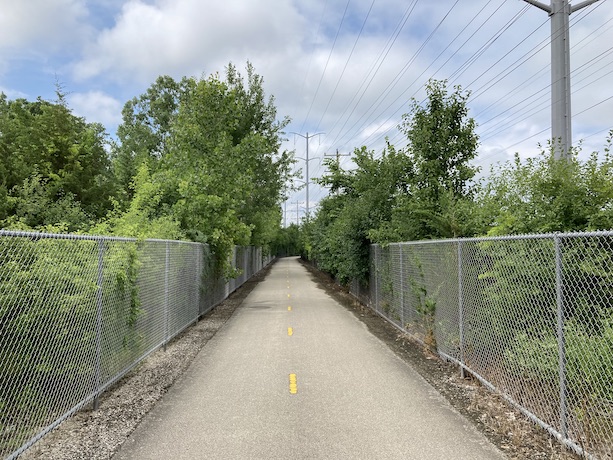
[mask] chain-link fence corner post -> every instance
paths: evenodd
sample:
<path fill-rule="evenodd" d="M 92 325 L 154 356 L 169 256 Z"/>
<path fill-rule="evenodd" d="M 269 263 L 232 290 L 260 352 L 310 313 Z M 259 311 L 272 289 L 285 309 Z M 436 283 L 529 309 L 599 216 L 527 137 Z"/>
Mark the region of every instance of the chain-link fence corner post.
<path fill-rule="evenodd" d="M 167 346 L 169 334 L 169 275 L 170 253 L 169 241 L 166 241 L 165 246 L 165 261 L 164 284 L 164 341 L 163 350 L 166 351 L 167 350 Z"/>
<path fill-rule="evenodd" d="M 559 234 L 554 234 L 556 277 L 556 292 L 557 314 L 557 333 L 559 361 L 559 390 L 560 406 L 559 410 L 560 426 L 560 432 L 564 439 L 568 439 L 567 416 L 567 407 L 566 400 L 567 396 L 566 385 L 566 348 L 564 330 L 565 314 L 564 305 L 563 281 L 561 240 Z"/>
<path fill-rule="evenodd" d="M 95 395 L 93 403 L 93 410 L 97 411 L 99 407 L 99 399 L 102 376 L 102 327 L 103 293 L 104 269 L 104 262 L 105 242 L 103 238 L 98 239 L 98 259 L 97 280 L 96 303 L 96 351 L 95 374 Z"/>
<path fill-rule="evenodd" d="M 464 308 L 463 301 L 463 280 L 462 261 L 463 257 L 462 250 L 462 241 L 458 239 L 457 248 L 458 270 L 458 316 L 459 338 L 459 349 L 460 369 L 460 373 L 462 380 L 466 377 L 465 373 L 464 344 L 464 327 L 463 312 Z"/>

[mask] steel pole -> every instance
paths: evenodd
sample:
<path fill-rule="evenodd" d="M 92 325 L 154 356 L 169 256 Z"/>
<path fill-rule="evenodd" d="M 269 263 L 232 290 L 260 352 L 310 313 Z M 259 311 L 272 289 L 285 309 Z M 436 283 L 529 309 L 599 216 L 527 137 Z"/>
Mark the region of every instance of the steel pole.
<path fill-rule="evenodd" d="M 310 162 L 309 153 L 309 139 L 319 135 L 324 134 L 325 133 L 318 133 L 310 135 L 308 132 L 304 135 L 294 132 L 293 134 L 303 137 L 306 141 L 306 156 L 305 160 L 306 164 L 306 220 L 308 223 L 309 217 L 309 206 L 310 208 L 309 199 L 310 201 L 309 194 L 309 160 Z M 299 156 L 295 158 L 300 158 Z"/>
<path fill-rule="evenodd" d="M 306 136 L 306 220 L 308 223 L 309 217 L 309 135 L 307 131 Z"/>
<path fill-rule="evenodd" d="M 554 157 L 558 159 L 567 157 L 572 147 L 571 85 L 570 80 L 570 45 L 569 22 L 570 14 L 600 0 L 587 0 L 575 5 L 570 5 L 568 0 L 551 0 L 551 4 L 547 5 L 537 0 L 523 0 L 526 2 L 548 13 L 551 18 L 551 118 L 552 140 L 554 151 Z"/>
<path fill-rule="evenodd" d="M 551 27 L 551 102 L 552 138 L 555 158 L 559 159 L 567 156 L 572 146 L 570 80 L 570 59 L 569 28 L 570 6 L 567 0 L 552 0 Z"/>

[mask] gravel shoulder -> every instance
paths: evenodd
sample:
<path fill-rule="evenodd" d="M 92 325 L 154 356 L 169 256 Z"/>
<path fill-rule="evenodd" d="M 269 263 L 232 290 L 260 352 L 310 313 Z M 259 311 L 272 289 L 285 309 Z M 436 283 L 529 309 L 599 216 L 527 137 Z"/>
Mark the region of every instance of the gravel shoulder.
<path fill-rule="evenodd" d="M 222 303 L 206 315 L 194 326 L 188 329 L 169 344 L 166 351 L 159 350 L 154 353 L 102 396 L 99 410 L 84 409 L 65 422 L 23 454 L 20 458 L 65 460 L 82 459 L 110 459 L 145 416 L 189 366 L 196 355 L 226 322 L 258 283 L 264 279 L 270 270 L 269 266 L 246 283 Z M 460 378 L 457 368 L 433 355 L 369 309 L 361 304 L 324 274 L 305 264 L 312 276 L 326 291 L 355 315 L 383 342 L 444 396 L 454 408 L 468 419 L 511 459 L 568 460 L 581 458 L 567 450 L 543 430 L 505 402 L 502 398 L 486 389 L 475 380 Z"/>

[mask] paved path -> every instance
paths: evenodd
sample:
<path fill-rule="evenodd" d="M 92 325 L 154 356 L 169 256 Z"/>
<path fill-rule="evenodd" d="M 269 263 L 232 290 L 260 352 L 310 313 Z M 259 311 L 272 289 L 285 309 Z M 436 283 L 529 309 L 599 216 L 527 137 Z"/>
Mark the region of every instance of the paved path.
<path fill-rule="evenodd" d="M 363 324 L 322 290 L 296 259 L 282 259 L 274 265 L 266 279 L 254 289 L 234 315 L 197 356 L 189 369 L 140 425 L 114 459 L 434 459 L 504 459 L 502 455 L 413 370 L 367 330 Z"/>

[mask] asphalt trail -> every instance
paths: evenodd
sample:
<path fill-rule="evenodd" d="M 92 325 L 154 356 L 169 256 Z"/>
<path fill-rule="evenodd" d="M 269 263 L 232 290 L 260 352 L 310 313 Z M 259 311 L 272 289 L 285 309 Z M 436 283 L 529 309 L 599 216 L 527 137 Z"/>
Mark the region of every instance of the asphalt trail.
<path fill-rule="evenodd" d="M 254 289 L 229 321 L 206 345 L 183 376 L 148 415 L 113 458 L 121 459 L 485 459 L 506 458 L 407 364 L 398 357 L 351 313 L 324 292 L 295 258 L 286 258 L 276 263 L 265 280 Z"/>

